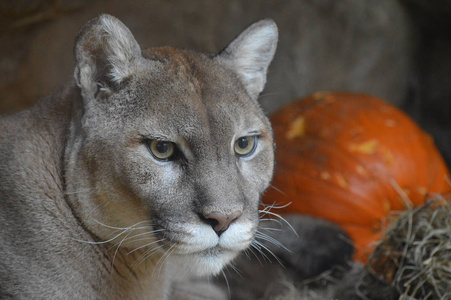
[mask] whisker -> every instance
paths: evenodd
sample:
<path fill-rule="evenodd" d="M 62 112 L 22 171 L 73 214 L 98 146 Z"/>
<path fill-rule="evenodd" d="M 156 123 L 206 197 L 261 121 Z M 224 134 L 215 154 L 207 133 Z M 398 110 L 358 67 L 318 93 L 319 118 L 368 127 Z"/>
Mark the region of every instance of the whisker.
<path fill-rule="evenodd" d="M 131 237 L 130 237 L 125 241 L 121 244 L 123 245 L 127 245 L 131 243 L 143 241 L 150 240 L 154 240 L 155 238 L 156 237 L 148 236 L 150 237 L 145 237 L 137 239 L 133 239 L 136 237 L 133 236 Z"/>
<path fill-rule="evenodd" d="M 243 277 L 237 268 L 232 261 L 228 266 L 241 278 L 243 278 Z"/>
<path fill-rule="evenodd" d="M 92 215 L 97 211 L 104 207 L 108 206 L 110 202 L 106 201 L 105 201 L 100 204 L 95 205 L 88 211 L 86 219 L 91 218 L 95 219 Z"/>
<path fill-rule="evenodd" d="M 248 252 L 249 252 L 249 249 L 245 249 L 243 252 L 246 257 L 250 262 L 251 258 Z"/>
<path fill-rule="evenodd" d="M 231 297 L 231 292 L 229 283 L 226 275 L 224 271 L 222 269 L 221 272 L 225 280 L 227 287 L 229 298 Z"/>
<path fill-rule="evenodd" d="M 259 241 L 253 240 L 255 241 L 251 244 L 251 248 L 252 247 L 258 251 L 258 253 L 260 253 L 263 257 L 266 260 L 270 263 L 272 263 L 271 259 L 262 251 L 261 247 L 261 243 L 257 242 Z"/>
<path fill-rule="evenodd" d="M 259 219 L 259 222 L 268 222 L 266 221 L 274 222 L 280 225 L 281 226 L 282 226 L 280 221 L 276 219 L 272 218 L 266 218 L 262 219 Z"/>
<path fill-rule="evenodd" d="M 265 213 L 273 216 L 280 219 L 282 221 L 290 228 L 297 237 L 299 237 L 299 236 L 295 230 L 290 223 L 286 220 L 280 215 L 269 211 L 266 211 Z"/>
<path fill-rule="evenodd" d="M 163 245 L 158 245 L 160 246 L 156 247 L 150 249 L 146 251 L 138 257 L 138 259 L 132 264 L 131 269 L 134 269 L 139 266 L 139 265 L 150 257 L 157 252 L 159 252 L 157 251 L 165 246 Z M 166 239 L 162 239 L 158 241 L 160 242 Z"/>
<path fill-rule="evenodd" d="M 109 272 L 112 272 L 114 268 L 114 263 L 115 259 L 120 247 L 123 242 L 128 236 L 130 234 L 134 231 L 130 230 L 127 234 L 121 241 L 118 245 L 113 256 L 113 258 L 111 264 L 111 271 Z"/>
<path fill-rule="evenodd" d="M 125 230 L 123 231 L 112 238 L 105 241 L 96 242 L 94 241 L 86 241 L 73 238 L 71 238 L 71 239 L 76 241 L 85 243 L 90 244 L 96 244 L 96 245 L 109 243 L 128 231 L 130 230 Z"/>
<path fill-rule="evenodd" d="M 143 223 L 150 222 L 149 220 L 145 220 L 137 223 L 131 226 L 127 227 L 124 228 L 111 226 L 104 224 L 101 222 L 93 218 L 94 221 L 100 225 L 101 225 L 107 228 L 121 230 L 129 229 L 134 228 L 139 225 Z M 142 228 L 146 228 L 148 227 L 144 227 Z M 149 226 L 151 226 L 150 224 Z"/>
<path fill-rule="evenodd" d="M 269 187 L 275 190 L 284 196 L 287 197 L 287 194 L 286 194 L 278 188 L 271 184 L 270 185 Z"/>
<path fill-rule="evenodd" d="M 273 209 L 282 209 L 287 207 L 293 203 L 291 202 L 290 202 L 286 204 L 277 205 L 275 202 L 272 204 L 261 203 L 262 206 L 265 207 L 266 210 L 269 206 L 269 209 L 275 208 Z"/>
<path fill-rule="evenodd" d="M 164 264 L 169 257 L 175 250 L 175 244 L 173 244 L 165 253 L 160 259 L 157 263 L 156 265 L 157 267 L 161 260 L 161 262 L 158 273 L 158 276 L 162 275 L 161 274 L 161 270 Z"/>
<path fill-rule="evenodd" d="M 133 242 L 133 240 L 131 240 L 137 236 L 144 235 L 142 234 L 146 234 L 149 232 L 144 232 L 146 233 L 142 233 L 131 236 L 133 237 L 128 237 L 128 233 L 126 237 L 119 242 L 112 245 L 108 250 L 112 250 L 110 249 L 114 248 L 120 244 L 124 245 L 130 242 Z M 132 230 L 130 230 L 130 233 L 134 231 Z M 138 229 L 142 229 L 140 228 L 135 228 Z M 126 241 L 128 242 L 125 242 Z"/>
<path fill-rule="evenodd" d="M 269 96 L 278 95 L 281 93 L 279 92 L 273 92 L 271 93 L 267 93 L 259 95 L 258 99 L 259 99 Z"/>
<path fill-rule="evenodd" d="M 94 221 L 100 225 L 101 225 L 107 228 L 114 229 L 117 231 L 123 231 L 118 234 L 107 240 L 103 241 L 97 241 L 99 242 L 93 241 L 86 241 L 73 238 L 70 238 L 73 240 L 85 243 L 92 244 L 96 244 L 96 245 L 109 243 L 118 238 L 122 235 L 130 231 L 138 229 L 144 229 L 149 228 L 148 226 L 140 227 L 135 227 L 141 224 L 150 221 L 142 221 L 135 224 L 131 226 L 123 228 L 110 226 L 102 223 L 99 221 L 93 218 Z"/>
<path fill-rule="evenodd" d="M 277 219 L 271 218 L 260 218 L 259 220 L 260 222 L 267 221 L 272 221 L 276 222 L 280 224 L 280 223 Z"/>
<path fill-rule="evenodd" d="M 259 227 L 260 229 L 268 231 L 274 231 L 281 232 L 284 230 L 277 228 L 261 227 Z"/>
<path fill-rule="evenodd" d="M 259 231 L 257 231 L 256 235 L 256 239 L 257 238 L 264 240 L 273 244 L 285 250 L 291 254 L 294 253 L 286 247 L 280 242 L 274 238 Z"/>
<path fill-rule="evenodd" d="M 154 236 L 150 236 L 143 238 L 136 239 L 139 237 L 145 235 L 150 235 L 155 233 L 158 232 L 164 231 L 166 229 L 158 229 L 156 230 L 146 231 L 132 236 L 127 238 L 125 242 L 123 243 L 124 245 L 130 243 L 145 240 L 152 239 L 156 238 Z"/>
<path fill-rule="evenodd" d="M 263 264 L 259 257 L 258 256 L 255 252 L 253 248 L 255 247 L 251 244 L 251 247 L 247 249 L 255 256 L 255 257 L 261 266 L 263 266 Z"/>
<path fill-rule="evenodd" d="M 127 255 L 128 255 L 140 249 L 147 247 L 156 243 L 160 242 L 162 240 L 158 240 L 151 242 L 144 245 L 136 248 L 127 253 Z"/>
<path fill-rule="evenodd" d="M 261 243 L 255 240 L 254 241 L 255 243 L 264 249 L 276 259 L 279 264 L 283 267 L 284 266 L 282 262 L 274 253 Z"/>
<path fill-rule="evenodd" d="M 141 236 L 145 234 L 150 234 L 153 232 L 144 232 L 146 233 L 137 234 L 133 236 L 127 238 L 122 244 L 123 245 L 125 245 L 136 242 L 150 240 L 154 240 L 155 238 L 155 236 L 149 236 L 141 238 L 136 238 L 139 236 Z M 110 250 L 112 248 L 111 246 Z"/>

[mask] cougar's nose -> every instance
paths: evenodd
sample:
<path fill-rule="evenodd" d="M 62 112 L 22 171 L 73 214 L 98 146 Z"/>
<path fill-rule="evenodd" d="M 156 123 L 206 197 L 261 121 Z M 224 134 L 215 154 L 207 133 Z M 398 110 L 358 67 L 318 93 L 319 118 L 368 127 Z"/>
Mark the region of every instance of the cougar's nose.
<path fill-rule="evenodd" d="M 203 215 L 202 219 L 208 224 L 211 225 L 214 230 L 217 234 L 219 236 L 225 231 L 227 230 L 231 222 L 239 218 L 242 214 L 242 212 L 238 211 L 236 211 L 232 213 L 227 215 L 219 212 L 213 212 Z"/>

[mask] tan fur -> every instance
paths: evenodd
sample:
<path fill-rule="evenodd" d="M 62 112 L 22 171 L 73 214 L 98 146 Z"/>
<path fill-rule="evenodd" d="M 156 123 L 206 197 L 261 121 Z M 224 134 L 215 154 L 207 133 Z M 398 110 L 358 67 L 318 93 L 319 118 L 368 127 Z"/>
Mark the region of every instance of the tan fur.
<path fill-rule="evenodd" d="M 206 276 L 217 274 L 232 260 L 252 243 L 259 221 L 258 205 L 261 195 L 271 180 L 274 162 L 272 131 L 268 121 L 256 101 L 266 81 L 266 72 L 277 45 L 277 28 L 271 20 L 264 20 L 250 26 L 218 56 L 168 48 L 155 48 L 142 51 L 130 32 L 119 20 L 105 14 L 86 24 L 79 34 L 74 48 L 76 63 L 73 82 L 28 110 L 0 119 L 0 279 L 0 298 L 85 299 L 164 299 L 169 297 L 177 281 L 192 276 Z M 148 145 L 153 139 L 174 143 L 177 153 L 170 161 L 159 161 L 150 151 Z M 244 136 L 256 141 L 256 146 L 250 155 L 241 157 L 234 152 L 235 143 Z M 231 218 L 231 225 L 215 227 L 216 220 L 209 216 Z"/>

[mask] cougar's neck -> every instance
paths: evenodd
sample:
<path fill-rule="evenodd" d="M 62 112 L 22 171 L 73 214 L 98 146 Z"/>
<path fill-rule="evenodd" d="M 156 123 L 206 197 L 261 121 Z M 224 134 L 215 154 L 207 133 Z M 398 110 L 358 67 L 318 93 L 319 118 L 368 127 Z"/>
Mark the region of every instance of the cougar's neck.
<path fill-rule="evenodd" d="M 167 299 L 169 293 L 173 275 L 170 266 L 166 260 L 167 257 L 161 252 L 156 252 L 149 248 L 144 248 L 131 252 L 133 249 L 122 247 L 117 248 L 117 245 L 107 245 L 108 255 L 111 263 L 110 267 L 114 282 L 113 294 L 115 299 Z"/>

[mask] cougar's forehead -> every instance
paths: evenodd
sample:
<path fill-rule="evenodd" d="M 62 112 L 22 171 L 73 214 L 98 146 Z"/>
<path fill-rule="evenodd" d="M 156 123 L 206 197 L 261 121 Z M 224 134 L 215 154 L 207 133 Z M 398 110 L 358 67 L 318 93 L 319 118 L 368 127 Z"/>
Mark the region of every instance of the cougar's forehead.
<path fill-rule="evenodd" d="M 149 60 L 157 63 L 142 73 L 140 79 L 146 88 L 143 92 L 148 94 L 142 98 L 147 100 L 142 103 L 145 107 L 144 111 L 147 115 L 149 122 L 154 123 L 149 126 L 156 130 L 173 131 L 174 135 L 188 136 L 194 134 L 207 133 L 213 127 L 219 137 L 234 131 L 266 126 L 265 118 L 255 102 L 250 99 L 241 83 L 234 73 L 206 55 L 197 53 L 166 48 L 159 48 L 146 51 L 142 54 Z"/>

